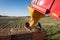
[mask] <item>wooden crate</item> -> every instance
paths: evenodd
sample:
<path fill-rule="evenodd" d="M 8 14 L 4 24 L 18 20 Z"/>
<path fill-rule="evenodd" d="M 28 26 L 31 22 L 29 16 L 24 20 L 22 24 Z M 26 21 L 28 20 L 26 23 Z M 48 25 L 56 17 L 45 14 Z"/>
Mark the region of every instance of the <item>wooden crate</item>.
<path fill-rule="evenodd" d="M 23 34 L 13 35 L 11 36 L 11 40 L 46 40 L 46 33 L 43 29 L 43 31 L 35 32 Z"/>
<path fill-rule="evenodd" d="M 11 36 L 11 40 L 31 40 L 32 36 L 32 34 L 30 33 L 26 33 L 28 34 L 21 34 L 13 35 Z"/>
<path fill-rule="evenodd" d="M 37 32 L 39 31 L 27 33 L 20 34 L 16 34 L 8 36 L 0 36 L 0 40 L 46 40 L 46 33 L 43 29 L 43 31 L 41 31 Z"/>
<path fill-rule="evenodd" d="M 11 36 L 0 36 L 0 40 L 11 40 Z"/>
<path fill-rule="evenodd" d="M 41 31 L 39 32 L 33 32 L 32 35 L 32 40 L 46 40 L 46 32 L 45 31 Z"/>

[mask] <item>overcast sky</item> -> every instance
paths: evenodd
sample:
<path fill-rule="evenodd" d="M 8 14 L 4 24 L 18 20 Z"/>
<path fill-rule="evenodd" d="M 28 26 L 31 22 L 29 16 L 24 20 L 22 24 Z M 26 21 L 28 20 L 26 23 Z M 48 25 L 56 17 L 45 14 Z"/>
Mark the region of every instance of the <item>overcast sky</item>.
<path fill-rule="evenodd" d="M 30 2 L 30 0 L 0 0 L 0 15 L 4 15 L 13 16 L 28 16 L 29 15 L 28 6 Z"/>

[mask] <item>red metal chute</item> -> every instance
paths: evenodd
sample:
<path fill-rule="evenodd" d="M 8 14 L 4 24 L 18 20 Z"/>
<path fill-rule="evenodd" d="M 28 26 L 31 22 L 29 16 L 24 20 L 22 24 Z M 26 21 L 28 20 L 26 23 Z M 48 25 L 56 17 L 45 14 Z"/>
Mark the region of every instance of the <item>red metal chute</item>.
<path fill-rule="evenodd" d="M 31 5 L 32 3 L 32 8 L 33 8 L 38 11 L 44 14 L 45 15 L 46 14 L 50 14 L 48 15 L 58 20 L 60 20 L 60 0 L 33 0 L 35 1 L 32 0 L 31 3 L 32 1 Z"/>

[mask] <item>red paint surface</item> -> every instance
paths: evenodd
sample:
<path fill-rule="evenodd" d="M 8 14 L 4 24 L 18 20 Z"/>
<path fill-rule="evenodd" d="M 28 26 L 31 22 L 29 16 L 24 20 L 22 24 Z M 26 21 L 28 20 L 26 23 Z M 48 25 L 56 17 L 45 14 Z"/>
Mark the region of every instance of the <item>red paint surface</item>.
<path fill-rule="evenodd" d="M 51 11 L 50 15 L 51 13 L 50 17 L 51 15 L 52 17 L 58 19 L 56 20 L 60 20 L 60 16 L 59 18 L 60 14 L 60 0 L 55 0 L 55 2 L 51 10 Z M 56 13 L 58 16 L 59 17 L 56 17 L 51 14 Z"/>
<path fill-rule="evenodd" d="M 59 40 L 60 40 L 60 38 L 58 39 Z"/>
<path fill-rule="evenodd" d="M 58 20 L 60 20 L 60 0 L 55 0 L 53 6 L 51 7 L 52 2 L 53 4 L 53 0 L 37 0 L 37 4 L 36 2 L 32 7 L 36 10 L 44 14 L 45 15 L 47 8 L 48 10 L 51 6 L 49 17 L 50 16 Z M 53 14 L 54 13 L 58 15 L 58 17 L 57 17 L 51 14 Z M 39 6 L 39 4 L 40 4 L 40 5 Z"/>

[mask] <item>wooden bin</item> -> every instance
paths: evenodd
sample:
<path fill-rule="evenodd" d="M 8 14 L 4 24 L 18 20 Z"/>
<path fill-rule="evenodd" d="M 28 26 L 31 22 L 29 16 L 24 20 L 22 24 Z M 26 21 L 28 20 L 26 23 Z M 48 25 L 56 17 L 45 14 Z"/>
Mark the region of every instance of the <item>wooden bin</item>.
<path fill-rule="evenodd" d="M 0 36 L 0 40 L 11 40 L 11 36 Z"/>
<path fill-rule="evenodd" d="M 32 40 L 46 40 L 46 32 L 45 31 L 41 31 L 39 32 L 33 32 L 32 35 Z"/>
<path fill-rule="evenodd" d="M 0 36 L 0 40 L 46 40 L 46 33 L 43 29 L 43 31 L 35 32 L 28 33 L 18 34 L 7 36 Z"/>
<path fill-rule="evenodd" d="M 11 40 L 46 40 L 46 33 L 43 29 L 43 31 L 35 32 L 23 34 L 12 35 L 11 38 Z"/>

